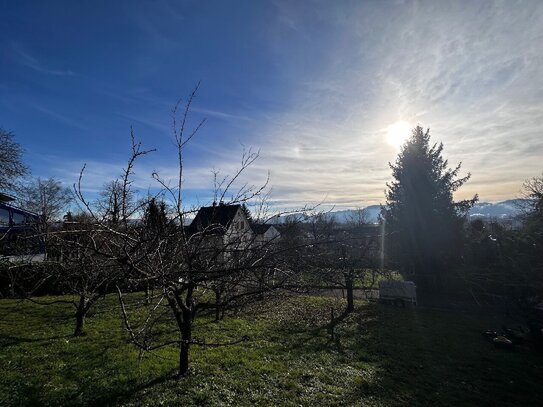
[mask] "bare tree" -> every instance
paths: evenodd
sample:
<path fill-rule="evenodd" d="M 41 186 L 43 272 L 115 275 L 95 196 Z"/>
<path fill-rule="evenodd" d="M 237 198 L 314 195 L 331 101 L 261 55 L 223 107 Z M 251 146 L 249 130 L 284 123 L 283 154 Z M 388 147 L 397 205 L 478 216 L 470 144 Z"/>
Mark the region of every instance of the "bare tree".
<path fill-rule="evenodd" d="M 523 185 L 523 192 L 524 196 L 529 203 L 528 206 L 530 211 L 541 215 L 543 214 L 543 175 L 531 178 L 525 181 Z"/>
<path fill-rule="evenodd" d="M 59 220 L 66 211 L 69 205 L 73 200 L 73 194 L 69 187 L 64 187 L 60 181 L 53 178 L 43 179 L 39 178 L 34 179 L 22 186 L 17 199 L 21 207 L 27 210 L 35 213 L 41 216 L 44 223 L 49 224 L 54 221 Z"/>
<path fill-rule="evenodd" d="M 38 220 L 34 226 L 34 234 L 33 239 L 39 239 L 42 243 L 45 258 L 47 258 L 49 246 L 49 239 L 52 228 L 55 228 L 54 222 L 59 220 L 64 213 L 68 210 L 70 204 L 73 200 L 73 193 L 68 187 L 64 187 L 60 181 L 53 178 L 44 179 L 36 178 L 22 185 L 19 191 L 17 199 L 22 208 L 38 215 Z"/>
<path fill-rule="evenodd" d="M 28 169 L 24 164 L 22 160 L 23 151 L 21 147 L 14 139 L 14 135 L 13 133 L 0 128 L 0 190 L 11 190 L 15 188 L 17 180 L 28 173 Z"/>
<path fill-rule="evenodd" d="M 122 266 L 110 255 L 112 252 L 108 238 L 92 218 L 82 213 L 69 218 L 64 223 L 63 230 L 52 234 L 51 244 L 56 250 L 56 259 L 57 267 L 54 278 L 58 287 L 63 293 L 76 296 L 76 300 L 67 301 L 75 308 L 75 323 L 74 336 L 84 335 L 85 319 L 92 306 L 102 297 L 109 292 L 121 276 Z"/>
<path fill-rule="evenodd" d="M 53 178 L 44 180 L 37 178 L 22 187 L 18 198 L 21 205 L 26 209 L 39 214 L 38 220 L 30 225 L 25 225 L 24 241 L 32 241 L 39 240 L 46 251 L 46 263 L 36 263 L 27 261 L 24 256 L 7 271 L 14 269 L 16 275 L 21 275 L 23 270 L 28 277 L 17 282 L 20 295 L 46 306 L 52 303 L 46 299 L 31 298 L 43 291 L 43 287 L 48 287 L 49 292 L 66 294 L 76 296 L 77 300 L 65 299 L 56 299 L 53 303 L 64 302 L 73 305 L 75 309 L 75 324 L 74 335 L 83 335 L 85 319 L 89 311 L 99 298 L 106 294 L 116 282 L 122 267 L 114 258 L 110 242 L 112 229 L 103 229 L 101 225 L 109 225 L 111 221 L 110 211 L 85 212 L 73 215 L 69 211 L 62 222 L 57 222 L 73 200 L 74 196 L 72 191 Z M 119 213 L 129 213 L 121 208 L 129 206 L 119 199 Z M 102 196 L 113 194 L 116 190 L 105 188 Z M 110 185 L 120 185 L 119 181 Z"/>
<path fill-rule="evenodd" d="M 193 321 L 200 312 L 225 308 L 233 303 L 240 304 L 261 295 L 263 291 L 278 289 L 296 272 L 274 242 L 256 242 L 249 225 L 241 222 L 233 226 L 214 218 L 212 209 L 211 220 L 200 227 L 185 227 L 198 209 L 185 207 L 184 179 L 185 175 L 184 152 L 186 145 L 197 133 L 206 120 L 199 121 L 189 131 L 189 112 L 198 87 L 191 94 L 182 108 L 179 102 L 173 110 L 173 129 L 178 165 L 177 177 L 172 183 L 155 173 L 153 177 L 161 188 L 159 194 L 170 209 L 167 217 L 160 215 L 160 222 L 150 222 L 152 198 L 139 204 L 148 211 L 142 222 L 129 222 L 129 211 L 121 209 L 117 222 L 110 222 L 108 217 L 100 216 L 85 197 L 81 189 L 82 172 L 76 194 L 81 205 L 93 219 L 95 237 L 90 241 L 94 254 L 116 262 L 120 265 L 127 280 L 117 287 L 124 322 L 131 341 L 143 351 L 150 351 L 164 346 L 177 345 L 179 349 L 179 375 L 186 375 L 189 370 L 189 352 L 191 345 L 204 343 L 192 336 Z M 258 153 L 248 150 L 243 154 L 238 170 L 231 176 L 220 177 L 215 173 L 215 189 L 216 207 L 241 208 L 243 204 L 252 202 L 264 208 L 267 181 L 261 187 L 242 182 L 243 175 L 258 157 Z M 116 190 L 123 209 L 131 194 L 133 168 L 138 158 L 148 153 L 132 137 L 132 152 Z M 148 315 L 142 319 L 135 318 L 126 303 L 124 292 L 148 284 L 153 292 L 143 310 Z M 177 337 L 164 341 L 157 331 L 158 321 L 164 318 L 167 308 L 176 328 Z M 219 297 L 206 295 L 206 292 L 219 293 Z M 103 246 L 96 245 L 98 241 L 108 243 Z M 206 343 L 206 347 L 222 345 Z M 236 337 L 234 343 L 245 339 Z"/>
<path fill-rule="evenodd" d="M 379 273 L 378 266 L 379 242 L 379 229 L 372 225 L 351 223 L 341 225 L 332 220 L 323 221 L 322 217 L 312 217 L 310 238 L 313 242 L 306 250 L 308 269 L 306 281 L 307 288 L 331 290 L 345 290 L 347 297 L 347 303 L 346 312 L 354 311 L 354 290 L 358 287 L 364 289 L 372 289 Z"/>
<path fill-rule="evenodd" d="M 367 210 L 368 209 L 359 207 L 354 210 L 353 210 L 349 216 L 348 220 L 348 224 L 352 225 L 353 227 L 358 226 L 363 226 L 368 224 L 369 215 Z"/>
<path fill-rule="evenodd" d="M 135 201 L 134 192 L 130 188 L 126 189 L 124 188 L 122 179 L 116 179 L 109 182 L 105 183 L 100 193 L 100 197 L 95 204 L 99 215 L 113 225 L 117 225 L 121 219 L 128 219 L 140 208 Z"/>

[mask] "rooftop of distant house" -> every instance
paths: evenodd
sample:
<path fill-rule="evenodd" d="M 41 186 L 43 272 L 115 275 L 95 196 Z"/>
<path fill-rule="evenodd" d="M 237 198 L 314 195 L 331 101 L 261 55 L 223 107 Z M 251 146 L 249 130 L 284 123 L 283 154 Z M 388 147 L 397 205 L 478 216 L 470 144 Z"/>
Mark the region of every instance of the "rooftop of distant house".
<path fill-rule="evenodd" d="M 251 227 L 254 233 L 258 235 L 259 234 L 263 234 L 267 232 L 270 227 L 275 226 L 271 224 L 265 224 L 267 223 L 261 224 L 255 224 L 257 223 L 253 224 L 252 223 Z"/>
<path fill-rule="evenodd" d="M 196 216 L 193 220 L 189 228 L 192 233 L 205 230 L 210 233 L 224 231 L 228 228 L 241 206 L 238 204 L 231 205 L 220 202 L 219 204 L 213 204 L 212 206 L 200 208 Z"/>

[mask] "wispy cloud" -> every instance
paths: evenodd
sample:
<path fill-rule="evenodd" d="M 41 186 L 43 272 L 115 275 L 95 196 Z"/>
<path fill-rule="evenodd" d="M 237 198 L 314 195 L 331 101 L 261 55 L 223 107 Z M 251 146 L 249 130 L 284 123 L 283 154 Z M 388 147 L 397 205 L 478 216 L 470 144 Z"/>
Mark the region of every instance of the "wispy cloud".
<path fill-rule="evenodd" d="M 204 57 L 185 63 L 188 39 L 179 35 L 178 29 L 194 9 L 170 3 L 132 8 L 126 12 L 143 40 L 137 42 L 138 53 L 131 66 L 130 81 L 120 84 L 103 77 L 92 81 L 92 93 L 101 93 L 124 119 L 146 127 L 142 133 L 146 145 L 160 144 L 162 150 L 143 165 L 137 183 L 142 188 L 149 188 L 149 176 L 155 169 L 173 182 L 177 174 L 167 143 L 159 136 L 172 137 L 169 113 L 175 96 L 157 79 L 163 67 L 154 56 L 159 55 L 175 65 L 176 56 L 182 55 L 181 67 L 194 64 L 196 72 L 186 69 L 189 79 L 206 72 L 211 60 L 225 64 L 224 74 L 212 78 L 225 95 L 230 86 L 228 73 L 238 69 L 237 60 L 229 67 L 220 47 L 233 47 L 245 73 L 265 67 L 263 75 L 242 77 L 248 84 L 225 103 L 219 98 L 198 99 L 193 110 L 197 116 L 210 118 L 203 131 L 188 147 L 185 178 L 187 187 L 199 194 L 212 189 L 212 167 L 231 174 L 238 166 L 243 145 L 261 149 L 261 157 L 243 180 L 258 184 L 265 180 L 269 169 L 275 202 L 293 206 L 325 200 L 331 205 L 353 207 L 383 202 L 386 183 L 392 177 L 388 163 L 395 160 L 398 150 L 385 143 L 386 128 L 398 120 L 430 127 L 434 142 L 444 141 L 444 154 L 453 166 L 462 160 L 464 173 L 472 172 L 472 179 L 458 193 L 460 199 L 479 193 L 483 200 L 499 200 L 517 195 L 523 180 L 541 173 L 543 118 L 543 3 L 539 1 L 465 1 L 451 2 L 419 1 L 343 2 L 342 7 L 327 1 L 299 2 L 276 0 L 266 7 L 266 20 L 259 20 L 257 7 L 250 9 L 259 25 L 242 31 L 256 33 L 246 47 L 235 47 L 233 42 L 214 44 L 223 27 L 200 26 L 209 36 L 201 37 Z M 16 42 L 11 48 L 19 63 L 46 75 L 73 75 L 70 71 L 56 70 Z M 99 188 L 123 163 L 102 163 L 96 157 L 89 165 L 89 188 Z M 86 125 L 42 103 L 36 109 L 65 124 L 82 128 Z M 73 178 L 78 173 L 67 164 L 58 172 Z M 258 64 L 252 65 L 253 53 L 259 56 Z M 239 41 L 234 32 L 227 41 Z M 276 89 L 261 84 L 269 80 Z M 204 90 L 208 96 L 214 89 Z"/>
<path fill-rule="evenodd" d="M 46 64 L 39 60 L 34 56 L 21 44 L 16 42 L 11 42 L 11 48 L 20 64 L 40 73 L 49 75 L 60 76 L 73 76 L 76 74 L 70 70 L 64 70 L 54 69 Z"/>
<path fill-rule="evenodd" d="M 39 105 L 35 104 L 30 104 L 31 107 L 40 112 L 44 114 L 58 122 L 84 131 L 89 129 L 79 120 L 77 120 L 72 117 L 68 115 L 57 112 Z"/>
<path fill-rule="evenodd" d="M 246 121 L 251 121 L 250 117 L 243 115 L 238 115 L 224 112 L 200 107 L 193 107 L 191 110 L 194 112 L 203 114 L 203 115 L 215 118 L 227 120 Z"/>
<path fill-rule="evenodd" d="M 399 119 L 431 127 L 434 141 L 445 142 L 445 155 L 453 165 L 462 160 L 464 170 L 473 173 L 472 179 L 458 194 L 463 198 L 479 193 L 483 199 L 496 200 L 517 195 L 523 179 L 541 173 L 540 158 L 543 154 L 543 108 L 541 67 L 543 63 L 542 35 L 543 3 L 527 1 L 517 4 L 497 2 L 409 2 L 405 4 L 381 3 L 357 3 L 353 8 L 343 9 L 322 4 L 311 12 L 322 16 L 321 28 L 334 38 L 327 48 L 327 58 L 319 62 L 323 68 L 311 77 L 306 77 L 292 93 L 292 108 L 282 113 L 256 133 L 265 135 L 260 140 L 266 156 L 262 165 L 271 167 L 275 191 L 280 197 L 317 200 L 325 195 L 329 201 L 356 206 L 361 202 L 376 203 L 384 200 L 385 183 L 391 177 L 387 162 L 394 160 L 396 152 L 384 143 L 385 127 Z M 282 2 L 281 12 L 288 14 L 280 19 L 302 32 L 308 32 L 318 15 L 311 20 L 293 3 Z"/>

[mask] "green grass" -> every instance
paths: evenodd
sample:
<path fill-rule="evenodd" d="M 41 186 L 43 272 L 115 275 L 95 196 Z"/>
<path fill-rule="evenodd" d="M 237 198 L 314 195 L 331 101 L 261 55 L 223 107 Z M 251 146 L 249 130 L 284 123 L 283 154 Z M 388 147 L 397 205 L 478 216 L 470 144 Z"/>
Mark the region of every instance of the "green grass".
<path fill-rule="evenodd" d="M 507 322 L 492 316 L 423 309 L 401 309 L 358 302 L 357 310 L 339 323 L 333 342 L 326 328 L 330 315 L 330 307 L 335 307 L 337 316 L 344 303 L 335 299 L 301 297 L 269 302 L 237 316 L 228 316 L 221 324 L 204 317 L 196 321 L 194 337 L 211 341 L 228 341 L 248 334 L 250 341 L 233 346 L 216 348 L 193 347 L 191 376 L 180 379 L 175 378 L 178 353 L 175 347 L 165 348 L 139 359 L 137 350 L 125 341 L 114 296 L 98 304 L 95 312 L 87 321 L 87 336 L 73 339 L 73 310 L 65 305 L 44 306 L 12 300 L 0 300 L 0 406 L 112 405 L 147 406 L 164 405 L 234 405 L 282 405 L 295 406 L 346 405 L 375 406 L 414 405 L 531 406 L 541 405 L 543 386 L 542 356 L 526 349 L 510 352 L 497 349 L 481 339 L 480 331 Z"/>

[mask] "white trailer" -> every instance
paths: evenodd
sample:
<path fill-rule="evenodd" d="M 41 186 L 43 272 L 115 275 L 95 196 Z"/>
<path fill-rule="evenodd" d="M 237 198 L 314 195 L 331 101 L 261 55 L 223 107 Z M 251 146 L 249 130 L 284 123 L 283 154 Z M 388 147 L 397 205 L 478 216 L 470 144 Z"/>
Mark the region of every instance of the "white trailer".
<path fill-rule="evenodd" d="M 406 304 L 417 305 L 416 288 L 415 282 L 408 281 L 384 280 L 379 282 L 379 302 L 390 303 L 399 306 L 405 306 Z"/>

